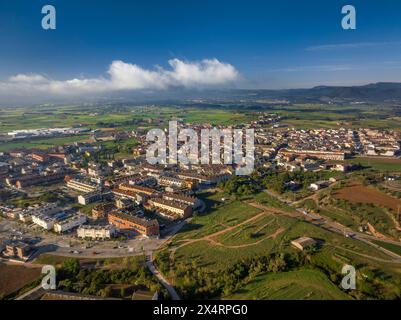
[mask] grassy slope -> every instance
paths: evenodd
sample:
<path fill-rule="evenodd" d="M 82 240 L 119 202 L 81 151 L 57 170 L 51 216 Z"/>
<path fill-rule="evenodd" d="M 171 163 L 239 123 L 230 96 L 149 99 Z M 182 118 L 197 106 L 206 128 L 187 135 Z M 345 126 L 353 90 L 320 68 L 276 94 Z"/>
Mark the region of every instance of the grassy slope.
<path fill-rule="evenodd" d="M 271 273 L 258 276 L 248 284 L 233 294 L 223 299 L 232 299 L 265 300 L 346 300 L 350 297 L 343 292 L 328 280 L 324 274 L 316 270 L 298 270 L 289 272 L 275 274 Z"/>

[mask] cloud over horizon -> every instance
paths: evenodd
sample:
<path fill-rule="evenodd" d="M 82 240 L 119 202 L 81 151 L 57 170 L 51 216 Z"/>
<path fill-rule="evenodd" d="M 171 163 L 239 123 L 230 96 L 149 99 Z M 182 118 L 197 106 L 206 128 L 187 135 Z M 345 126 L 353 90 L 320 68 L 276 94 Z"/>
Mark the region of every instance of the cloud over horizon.
<path fill-rule="evenodd" d="M 76 78 L 69 80 L 55 80 L 37 73 L 25 74 L 19 74 L 12 76 L 5 81 L 0 82 L 0 97 L 5 96 L 15 96 L 19 97 L 30 96 L 34 96 L 38 94 L 43 94 L 55 96 L 77 96 L 88 93 L 95 94 L 127 90 L 165 90 L 172 87 L 197 88 L 223 87 L 234 83 L 239 80 L 240 75 L 236 68 L 230 64 L 221 62 L 216 59 L 205 59 L 201 61 L 190 62 L 177 59 L 172 59 L 168 61 L 170 68 L 155 67 L 154 69 L 145 69 L 138 65 L 129 63 L 119 60 L 115 60 L 110 64 L 107 77 L 102 76 L 94 78 Z"/>

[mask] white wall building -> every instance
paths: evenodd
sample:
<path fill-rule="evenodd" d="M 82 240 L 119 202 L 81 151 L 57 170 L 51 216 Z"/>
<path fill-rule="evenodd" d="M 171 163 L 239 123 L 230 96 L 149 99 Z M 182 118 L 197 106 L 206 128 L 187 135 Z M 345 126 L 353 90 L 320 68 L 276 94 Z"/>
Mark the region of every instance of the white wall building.
<path fill-rule="evenodd" d="M 58 221 L 54 224 L 54 231 L 58 233 L 60 233 L 68 231 L 76 227 L 78 227 L 87 222 L 87 218 L 85 215 L 79 214 L 75 214 L 71 216 L 64 220 Z"/>
<path fill-rule="evenodd" d="M 54 228 L 53 227 L 56 221 L 56 219 L 43 214 L 32 215 L 32 222 L 38 225 L 44 229 L 46 230 L 50 230 Z"/>
<path fill-rule="evenodd" d="M 109 239 L 115 235 L 116 231 L 115 227 L 111 225 L 101 226 L 96 226 L 82 225 L 84 226 L 80 226 L 77 230 L 77 236 L 80 238 L 102 239 Z"/>

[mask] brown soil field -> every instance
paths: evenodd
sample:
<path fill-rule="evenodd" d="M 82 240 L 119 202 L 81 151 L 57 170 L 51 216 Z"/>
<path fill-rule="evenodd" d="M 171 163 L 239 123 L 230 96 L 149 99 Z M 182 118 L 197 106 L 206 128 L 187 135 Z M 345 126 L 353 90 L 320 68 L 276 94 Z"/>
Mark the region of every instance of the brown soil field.
<path fill-rule="evenodd" d="M 30 268 L 22 266 L 16 265 L 8 265 L 0 263 L 0 296 L 6 296 L 18 290 L 32 282 L 40 277 L 41 273 L 41 268 Z"/>
<path fill-rule="evenodd" d="M 399 180 L 395 181 L 388 181 L 384 183 L 384 185 L 385 187 L 395 191 L 401 191 L 401 181 Z"/>
<path fill-rule="evenodd" d="M 335 194 L 335 198 L 350 201 L 356 203 L 369 203 L 374 205 L 386 207 L 387 208 L 394 212 L 397 212 L 399 206 L 401 206 L 401 200 L 392 197 L 372 187 L 362 185 L 358 183 L 354 183 L 339 190 Z"/>

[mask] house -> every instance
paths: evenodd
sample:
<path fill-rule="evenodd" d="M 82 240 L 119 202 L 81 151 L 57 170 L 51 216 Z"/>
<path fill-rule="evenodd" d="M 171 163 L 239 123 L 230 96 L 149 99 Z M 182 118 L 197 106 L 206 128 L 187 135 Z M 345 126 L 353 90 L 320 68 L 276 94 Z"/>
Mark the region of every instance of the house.
<path fill-rule="evenodd" d="M 327 188 L 330 184 L 330 182 L 328 181 L 320 181 L 310 184 L 309 189 L 314 190 L 312 191 L 317 191 L 323 189 L 323 188 Z"/>
<path fill-rule="evenodd" d="M 317 241 L 311 238 L 307 237 L 301 237 L 292 241 L 291 240 L 291 244 L 298 249 L 302 251 L 317 244 Z"/>
<path fill-rule="evenodd" d="M 29 256 L 32 251 L 32 247 L 25 243 L 21 241 L 15 241 L 17 242 L 12 242 L 6 245 L 6 248 L 4 254 L 11 258 L 15 258 L 13 257 L 19 258 L 23 260 L 27 260 Z"/>

